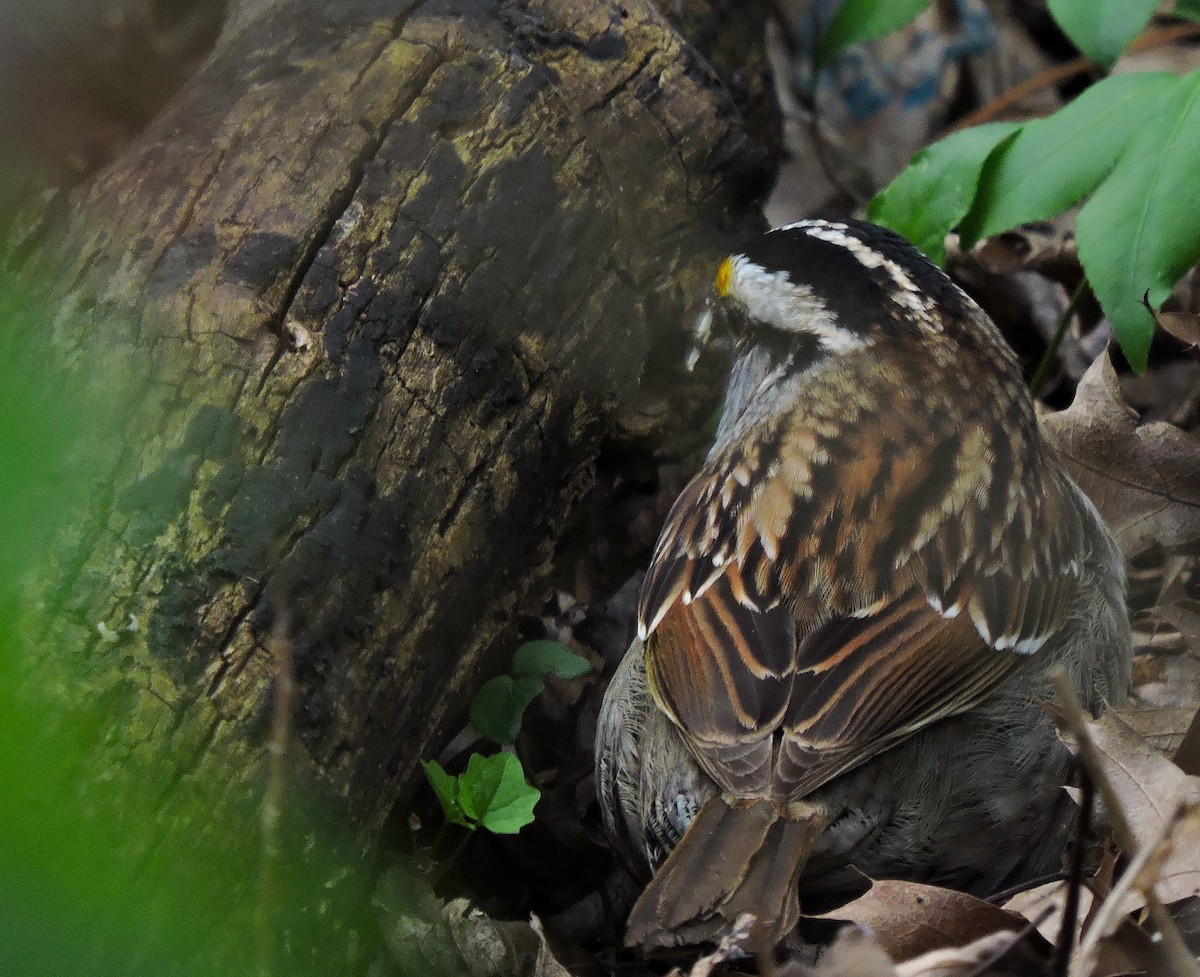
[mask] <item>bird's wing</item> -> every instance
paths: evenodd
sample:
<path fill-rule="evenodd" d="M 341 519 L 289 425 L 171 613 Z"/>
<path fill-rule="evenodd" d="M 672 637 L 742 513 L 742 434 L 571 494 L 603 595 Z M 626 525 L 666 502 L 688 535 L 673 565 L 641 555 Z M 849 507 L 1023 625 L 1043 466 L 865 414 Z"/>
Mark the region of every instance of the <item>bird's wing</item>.
<path fill-rule="evenodd" d="M 646 671 L 650 690 L 661 707 L 686 733 L 687 741 L 702 766 L 724 790 L 742 797 L 765 796 L 773 754 L 773 734 L 785 719 L 791 699 L 796 659 L 796 633 L 789 609 L 780 606 L 764 611 L 750 610 L 732 597 L 728 577 L 723 577 L 690 604 L 674 603 L 646 645 Z"/>
<path fill-rule="evenodd" d="M 772 772 L 771 796 L 790 800 L 799 798 L 942 718 L 962 713 L 982 701 L 1028 659 L 1012 651 L 989 649 L 968 618 L 946 619 L 931 608 L 923 594 L 913 591 L 864 616 L 835 618 L 804 638 L 797 651 L 797 674 Z"/>
<path fill-rule="evenodd" d="M 1057 468 L 1045 462 L 1034 431 L 1015 450 L 983 417 L 937 415 L 922 403 L 884 404 L 865 384 L 852 401 L 818 390 L 803 410 L 777 419 L 714 454 L 677 500 L 659 541 L 640 596 L 639 627 L 648 636 L 647 666 L 655 698 L 684 730 L 705 767 L 727 791 L 759 795 L 773 766 L 800 794 L 937 719 L 963 711 L 985 696 L 1058 630 L 1080 571 L 1082 521 Z M 778 730 L 786 743 L 775 765 L 771 735 Z"/>

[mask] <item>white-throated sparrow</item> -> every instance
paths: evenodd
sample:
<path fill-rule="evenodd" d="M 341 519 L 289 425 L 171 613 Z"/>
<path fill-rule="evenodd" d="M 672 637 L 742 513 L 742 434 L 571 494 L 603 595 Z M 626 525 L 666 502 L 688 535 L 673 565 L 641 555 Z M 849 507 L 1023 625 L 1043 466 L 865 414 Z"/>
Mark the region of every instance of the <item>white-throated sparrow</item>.
<path fill-rule="evenodd" d="M 871 876 L 929 880 L 984 893 L 1056 868 L 1071 817 L 1064 791 L 1070 761 L 1038 699 L 1050 698 L 1049 673 L 1061 667 L 1093 711 L 1125 695 L 1131 655 L 1121 555 L 1096 511 L 1043 441 L 1016 360 L 985 312 L 899 236 L 864 222 L 811 220 L 770 231 L 721 263 L 698 336 L 722 321 L 735 338 L 735 359 L 715 444 L 667 518 L 640 593 L 638 635 L 604 696 L 597 740 L 597 789 L 609 832 L 656 874 L 630 916 L 627 940 L 649 948 L 714 939 L 742 912 L 753 912 L 778 937 L 798 919 L 797 888 L 840 890 Z"/>

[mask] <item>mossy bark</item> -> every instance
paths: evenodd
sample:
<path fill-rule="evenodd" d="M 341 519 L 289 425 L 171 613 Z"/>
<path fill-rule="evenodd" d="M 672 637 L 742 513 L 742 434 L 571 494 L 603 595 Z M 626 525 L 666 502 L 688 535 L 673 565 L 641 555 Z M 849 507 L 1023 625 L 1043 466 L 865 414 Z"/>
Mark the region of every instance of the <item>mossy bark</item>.
<path fill-rule="evenodd" d="M 50 335 L 81 375 L 116 388 L 132 407 L 92 504 L 63 551 L 50 638 L 81 670 L 70 695 L 103 704 L 113 726 L 93 762 L 111 779 L 158 770 L 167 813 L 187 782 L 204 781 L 220 812 L 256 803 L 262 792 L 276 663 L 270 649 L 273 629 L 290 641 L 296 677 L 293 761 L 340 796 L 368 839 L 415 782 L 418 760 L 438 751 L 484 674 L 504 666 L 518 600 L 550 564 L 557 542 L 593 489 L 593 467 L 604 436 L 669 387 L 677 367 L 652 359 L 656 347 L 680 347 L 685 304 L 720 252 L 755 226 L 770 154 L 746 136 L 729 95 L 707 65 L 648 1 L 568 0 L 336 4 L 287 0 L 221 40 L 208 60 L 116 161 L 25 233 L 10 255 L 30 281 L 48 283 L 61 306 Z"/>

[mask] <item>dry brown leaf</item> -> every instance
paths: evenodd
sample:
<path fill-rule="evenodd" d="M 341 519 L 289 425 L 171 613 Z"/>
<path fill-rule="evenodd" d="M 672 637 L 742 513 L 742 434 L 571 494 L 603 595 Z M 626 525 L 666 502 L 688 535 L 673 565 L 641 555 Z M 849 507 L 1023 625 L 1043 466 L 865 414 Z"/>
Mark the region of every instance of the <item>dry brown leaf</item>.
<path fill-rule="evenodd" d="M 1066 900 L 1068 882 L 1056 881 L 1037 886 L 1017 894 L 1002 904 L 1005 910 L 1020 915 L 1031 923 L 1036 923 L 1038 931 L 1048 942 L 1053 943 L 1057 940 L 1061 926 L 1063 910 Z M 1090 911 L 1093 901 L 1092 893 L 1084 887 L 1080 893 L 1080 902 L 1077 919 L 1077 927 L 1081 925 Z"/>
<path fill-rule="evenodd" d="M 1081 273 L 1077 248 L 1072 231 L 1068 227 L 1046 224 L 1019 228 L 990 237 L 976 245 L 972 252 L 992 270 L 1001 273 L 1020 271 L 1037 271 L 1059 282 L 1069 282 L 1072 288 L 1078 283 Z"/>
<path fill-rule="evenodd" d="M 1163 891 L 1184 878 L 1190 890 L 1191 854 L 1177 874 L 1163 871 L 1176 850 L 1169 837 L 1200 793 L 1195 782 L 1157 754 L 1111 711 L 1101 721 L 1089 720 L 1064 672 L 1053 676 L 1058 705 L 1049 708 L 1059 726 L 1073 741 L 1111 821 L 1114 835 L 1129 858 L 1125 868 L 1090 919 L 1077 952 L 1072 955 L 1068 970 L 1071 977 L 1092 977 L 1102 942 L 1119 929 L 1130 895 L 1137 892 L 1142 898 L 1167 970 L 1152 967 L 1150 971 L 1200 977 L 1200 964 L 1185 944 L 1163 900 L 1170 895 Z"/>
<path fill-rule="evenodd" d="M 1200 382 L 1200 364 L 1194 359 L 1179 358 L 1149 367 L 1141 374 L 1121 374 L 1119 378 L 1121 394 L 1126 402 L 1138 412 L 1144 422 L 1165 420 L 1194 433 L 1194 422 L 1186 423 L 1188 414 L 1196 409 L 1187 405 L 1197 395 L 1197 386 Z"/>
<path fill-rule="evenodd" d="M 1003 905 L 1006 910 L 1019 913 L 1032 922 L 1039 921 L 1038 930 L 1049 943 L 1056 943 L 1059 937 L 1068 883 L 1061 881 L 1041 885 L 1016 895 Z M 1108 935 L 1101 939 L 1083 966 L 1076 965 L 1076 969 L 1087 973 L 1089 977 L 1115 977 L 1136 972 L 1139 968 L 1114 936 Z M 1083 933 L 1097 908 L 1097 898 L 1087 886 L 1080 891 L 1080 903 L 1075 934 L 1072 940 L 1073 946 L 1080 947 Z M 1121 918 L 1141 907 L 1142 901 L 1133 894 L 1125 898 L 1118 914 Z M 1098 875 L 1111 873 L 1115 854 L 1106 865 Z M 1094 878 L 1090 884 L 1094 885 L 1098 879 Z M 1115 927 L 1121 927 L 1119 919 Z"/>
<path fill-rule="evenodd" d="M 1153 312 L 1156 321 L 1160 327 L 1184 343 L 1193 346 L 1200 344 L 1200 314 L 1185 312 L 1160 312 Z"/>
<path fill-rule="evenodd" d="M 1131 701 L 1118 712 L 1159 752 L 1174 757 L 1175 763 L 1187 774 L 1200 775 L 1200 601 L 1191 597 L 1166 594 L 1164 602 L 1148 611 L 1152 619 L 1178 634 L 1179 642 L 1173 653 L 1146 653 L 1135 656 L 1134 683 Z"/>
<path fill-rule="evenodd" d="M 1160 752 L 1169 756 L 1178 746 L 1200 707 L 1200 651 L 1194 651 L 1186 649 L 1173 654 L 1155 652 L 1136 655 L 1134 663 L 1134 685 L 1129 702 L 1123 705 L 1117 712 L 1142 735 L 1153 742 Z"/>
<path fill-rule="evenodd" d="M 1158 848 L 1139 879 L 1140 887 L 1145 888 L 1151 885 L 1157 885 L 1157 892 L 1164 903 L 1171 903 L 1200 895 L 1200 801 L 1192 803 Z"/>
<path fill-rule="evenodd" d="M 1162 707 L 1139 702 L 1127 704 L 1117 711 L 1121 718 L 1158 753 L 1170 758 L 1182 743 L 1196 713 L 1196 707 Z"/>
<path fill-rule="evenodd" d="M 1096 359 L 1080 381 L 1073 404 L 1066 410 L 1043 416 L 1040 422 L 1047 439 L 1061 454 L 1071 475 L 1092 500 L 1117 536 L 1126 557 L 1131 557 L 1155 541 L 1171 549 L 1195 545 L 1200 539 L 1200 443 L 1182 430 L 1162 421 L 1139 425 L 1137 415 L 1122 399 L 1115 373 L 1107 354 Z"/>
<path fill-rule="evenodd" d="M 1173 763 L 1152 749 L 1115 710 L 1109 710 L 1100 719 L 1087 722 L 1088 732 L 1102 759 L 1105 773 L 1115 790 L 1139 844 L 1144 844 L 1161 836 L 1165 825 L 1176 816 L 1181 808 L 1200 801 L 1200 778 L 1187 776 Z"/>
<path fill-rule="evenodd" d="M 930 885 L 892 880 L 875 881 L 867 893 L 834 911 L 815 918 L 846 920 L 869 929 L 885 952 L 894 960 L 906 961 L 933 950 L 961 946 L 1001 930 L 1012 932 L 1020 931 L 1025 925 L 1024 918 L 967 894 Z"/>
<path fill-rule="evenodd" d="M 1176 630 L 1179 640 L 1170 650 L 1156 648 L 1148 652 L 1138 652 L 1135 657 L 1134 689 L 1139 698 L 1147 707 L 1193 709 L 1200 706 L 1200 647 L 1193 652 L 1188 646 L 1188 639 Z"/>
<path fill-rule="evenodd" d="M 1124 920 L 1115 933 L 1101 940 L 1092 959 L 1088 977 L 1125 977 L 1149 973 L 1164 973 L 1151 969 L 1161 963 L 1162 953 L 1146 930 L 1130 920 Z"/>
<path fill-rule="evenodd" d="M 1087 722 L 1088 733 L 1097 749 L 1105 776 L 1112 785 L 1139 846 L 1155 845 L 1159 848 L 1150 859 L 1144 881 L 1157 880 L 1159 897 L 1167 904 L 1200 893 L 1200 777 L 1189 776 L 1155 750 L 1113 709 L 1099 719 Z"/>

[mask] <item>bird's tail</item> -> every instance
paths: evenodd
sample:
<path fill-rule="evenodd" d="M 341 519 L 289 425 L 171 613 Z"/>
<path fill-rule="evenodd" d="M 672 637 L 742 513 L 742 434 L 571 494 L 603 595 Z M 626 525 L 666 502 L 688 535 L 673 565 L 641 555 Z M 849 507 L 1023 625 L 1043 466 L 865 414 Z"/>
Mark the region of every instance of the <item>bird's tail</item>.
<path fill-rule="evenodd" d="M 763 927 L 763 934 L 773 945 L 793 928 L 800 917 L 796 883 L 814 842 L 827 821 L 820 812 L 794 818 L 782 815 L 769 803 L 762 800 L 739 806 L 716 796 L 700 810 L 679 843 L 658 870 L 632 910 L 626 930 L 626 945 L 648 951 L 719 941 L 745 912 L 754 915 Z"/>

